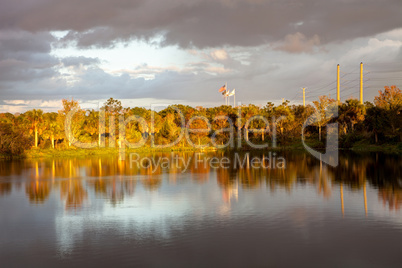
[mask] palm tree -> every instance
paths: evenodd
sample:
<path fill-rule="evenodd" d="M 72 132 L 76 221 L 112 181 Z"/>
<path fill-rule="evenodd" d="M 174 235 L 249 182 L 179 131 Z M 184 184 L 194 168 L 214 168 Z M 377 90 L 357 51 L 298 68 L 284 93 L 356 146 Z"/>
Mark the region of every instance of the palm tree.
<path fill-rule="evenodd" d="M 27 111 L 26 114 L 26 120 L 30 121 L 29 122 L 30 127 L 29 127 L 31 134 L 33 130 L 34 134 L 35 132 L 35 147 L 39 146 L 38 145 L 38 132 L 40 129 L 40 125 L 43 121 L 43 111 L 39 109 L 32 109 L 34 110 Z"/>
<path fill-rule="evenodd" d="M 242 107 L 241 112 L 242 113 L 241 115 L 243 122 L 240 122 L 238 128 L 241 124 L 244 128 L 244 137 L 247 142 L 249 139 L 249 126 L 247 123 L 251 117 L 252 118 L 254 116 L 259 114 L 259 107 L 256 106 L 252 104 L 250 104 L 250 105 Z"/>
<path fill-rule="evenodd" d="M 319 97 L 319 101 L 313 101 L 314 107 L 315 107 L 315 111 L 313 115 L 314 117 L 314 125 L 318 126 L 319 132 L 319 141 L 321 141 L 321 133 L 322 127 L 326 125 L 330 120 L 332 116 L 333 113 L 329 107 L 335 104 L 335 100 L 330 98 L 329 97 L 324 95 Z"/>
<path fill-rule="evenodd" d="M 66 124 L 70 126 L 70 131 L 69 133 L 65 132 L 65 138 L 67 138 L 68 142 L 68 146 L 71 146 L 72 140 L 79 136 L 82 130 L 82 126 L 84 118 L 85 113 L 80 107 L 78 101 L 72 100 L 63 99 L 62 102 L 63 106 L 63 110 L 59 110 L 58 113 L 59 114 L 58 119 L 59 123 L 57 123 L 61 126 L 66 127 Z M 76 110 L 73 117 L 68 117 L 69 113 L 74 110 Z"/>
<path fill-rule="evenodd" d="M 48 113 L 44 114 L 44 129 L 43 133 L 44 137 L 50 139 L 52 146 L 53 150 L 55 147 L 54 141 L 55 139 L 55 135 L 59 135 L 58 134 L 61 130 L 61 128 L 57 121 L 58 114 L 53 112 L 54 113 Z"/>
<path fill-rule="evenodd" d="M 87 115 L 85 119 L 84 126 L 85 131 L 87 131 L 91 136 L 92 139 L 95 135 L 98 135 L 98 142 L 100 146 L 101 138 L 101 134 L 99 130 L 99 120 L 100 120 L 99 116 L 99 112 L 96 111 L 92 109 L 93 110 L 87 110 Z"/>

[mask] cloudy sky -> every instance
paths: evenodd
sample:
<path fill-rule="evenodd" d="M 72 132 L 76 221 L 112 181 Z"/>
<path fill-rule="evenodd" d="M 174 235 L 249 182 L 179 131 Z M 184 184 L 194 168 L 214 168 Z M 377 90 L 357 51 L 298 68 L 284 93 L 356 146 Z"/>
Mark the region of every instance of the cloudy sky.
<path fill-rule="evenodd" d="M 324 94 L 336 97 L 336 64 L 341 65 L 341 100 L 358 96 L 360 62 L 364 62 L 365 100 L 371 100 L 384 85 L 396 85 L 402 89 L 402 0 L 342 0 L 334 1 L 310 0 L 84 0 L 1 0 L 0 8 L 0 111 L 20 112 L 35 107 L 48 111 L 59 109 L 62 97 L 80 100 L 82 107 L 95 108 L 109 97 L 120 99 L 127 106 L 149 106 L 156 103 L 174 104 L 179 103 L 208 106 L 223 104 L 223 100 L 218 90 L 226 81 L 230 89 L 236 88 L 236 102 L 261 104 L 288 99 L 295 103 L 301 103 L 301 87 L 307 87 L 307 100 L 311 101 Z"/>

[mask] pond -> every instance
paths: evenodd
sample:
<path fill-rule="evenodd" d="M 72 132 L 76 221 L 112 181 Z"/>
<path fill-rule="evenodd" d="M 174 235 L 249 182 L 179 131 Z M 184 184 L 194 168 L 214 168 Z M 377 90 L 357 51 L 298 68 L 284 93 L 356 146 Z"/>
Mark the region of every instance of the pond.
<path fill-rule="evenodd" d="M 0 259 L 2 267 L 68 267 L 76 265 L 104 267 L 127 266 L 134 267 L 151 266 L 199 267 L 310 266 L 340 267 L 400 267 L 402 263 L 402 156 L 367 153 L 340 152 L 338 167 L 330 167 L 303 151 L 263 152 L 250 153 L 168 153 L 134 154 L 123 161 L 117 157 L 6 160 L 0 161 Z"/>

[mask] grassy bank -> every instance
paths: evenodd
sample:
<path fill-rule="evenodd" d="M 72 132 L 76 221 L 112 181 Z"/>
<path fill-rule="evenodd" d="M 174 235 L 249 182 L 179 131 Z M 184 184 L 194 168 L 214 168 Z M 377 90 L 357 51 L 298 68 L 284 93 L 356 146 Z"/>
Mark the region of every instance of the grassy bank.
<path fill-rule="evenodd" d="M 103 148 L 83 149 L 79 148 L 59 149 L 38 149 L 34 148 L 27 151 L 22 157 L 33 158 L 52 158 L 75 157 L 100 156 L 111 156 L 119 154 L 119 148 Z M 402 144 L 385 144 L 377 145 L 365 143 L 355 143 L 351 148 L 340 148 L 343 150 L 347 150 L 363 152 L 374 152 L 393 153 L 402 154 Z M 126 149 L 125 153 L 133 153 L 131 152 L 142 153 L 167 152 L 190 152 L 205 151 L 209 152 L 213 151 L 217 151 L 217 149 L 213 147 L 208 147 L 203 150 L 191 147 L 154 148 L 148 147 L 143 147 L 136 149 Z M 286 146 L 270 147 L 263 150 L 275 151 L 288 150 L 306 150 L 300 140 L 294 143 Z M 312 148 L 325 150 L 325 146 L 324 143 L 316 141 L 306 141 L 307 145 Z M 250 151 L 246 148 L 242 148 L 241 151 Z M 0 155 L 0 158 L 9 158 L 4 155 Z"/>
<path fill-rule="evenodd" d="M 0 159 L 19 158 L 58 158 L 98 156 L 116 156 L 120 153 L 118 148 L 102 148 L 84 149 L 72 147 L 70 148 L 63 148 L 55 149 L 49 148 L 45 149 L 39 148 L 33 148 L 26 151 L 23 155 L 15 156 L 0 154 Z M 366 140 L 360 140 L 349 144 L 348 148 L 342 148 L 342 144 L 340 141 L 340 149 L 347 151 L 347 150 L 359 152 L 379 152 L 395 154 L 402 154 L 402 143 L 394 143 L 372 144 Z M 179 146 L 168 148 L 161 148 L 146 146 L 140 147 L 142 148 L 132 149 L 126 148 L 126 153 L 136 152 L 137 153 L 173 152 L 180 152 L 217 151 L 216 147 L 208 147 L 203 150 L 188 146 L 186 147 Z M 270 147 L 263 149 L 266 151 L 299 150 L 305 150 L 304 146 L 299 138 L 290 143 L 288 142 L 284 145 L 277 144 L 279 145 L 276 147 Z M 312 139 L 306 139 L 306 145 L 312 148 L 325 153 L 325 142 L 321 142 L 314 138 Z M 225 148 L 224 151 L 248 151 L 259 150 L 252 148 L 244 142 L 240 148 Z"/>
<path fill-rule="evenodd" d="M 58 149 L 43 149 L 33 148 L 27 151 L 26 152 L 23 157 L 32 158 L 37 158 L 44 157 L 49 158 L 76 157 L 99 156 L 113 156 L 119 154 L 119 148 L 105 148 L 101 148 L 85 149 L 80 148 Z M 126 149 L 124 153 L 130 153 L 134 152 L 139 153 L 167 152 L 183 152 L 206 151 L 216 151 L 216 149 L 212 147 L 208 147 L 202 150 L 191 147 L 183 147 L 161 148 L 142 147 L 137 149 Z"/>
<path fill-rule="evenodd" d="M 354 151 L 369 152 L 376 152 L 395 153 L 402 154 L 402 143 L 396 144 L 371 144 L 367 142 L 363 141 L 359 142 L 356 142 L 350 149 Z"/>

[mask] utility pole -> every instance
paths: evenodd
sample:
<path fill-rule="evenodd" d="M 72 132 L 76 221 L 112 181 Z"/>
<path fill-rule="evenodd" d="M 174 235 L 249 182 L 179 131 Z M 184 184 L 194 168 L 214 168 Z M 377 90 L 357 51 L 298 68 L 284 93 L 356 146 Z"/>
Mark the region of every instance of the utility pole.
<path fill-rule="evenodd" d="M 363 104 L 363 64 L 361 61 L 360 66 L 360 104 Z"/>
<path fill-rule="evenodd" d="M 341 102 L 340 99 L 340 66 L 338 63 L 337 68 L 337 102 L 339 106 Z"/>
<path fill-rule="evenodd" d="M 306 106 L 305 103 L 305 88 L 301 88 L 303 89 L 303 106 L 305 107 Z"/>

